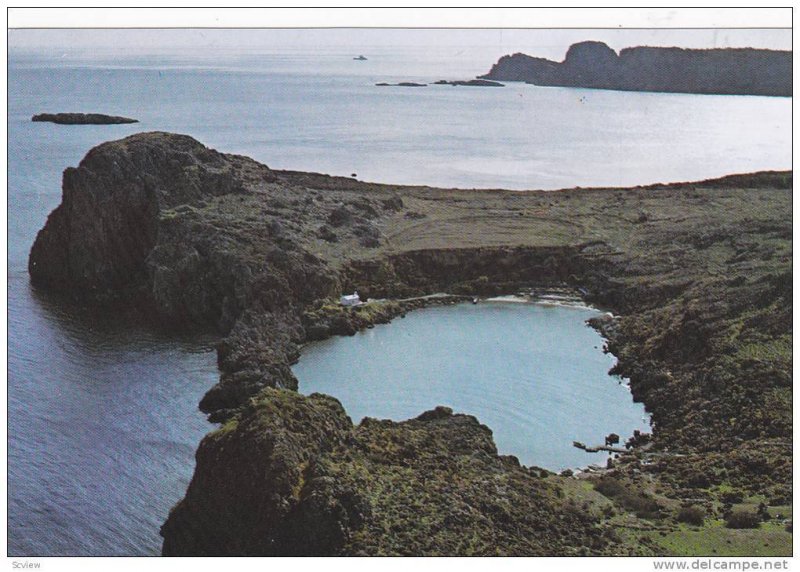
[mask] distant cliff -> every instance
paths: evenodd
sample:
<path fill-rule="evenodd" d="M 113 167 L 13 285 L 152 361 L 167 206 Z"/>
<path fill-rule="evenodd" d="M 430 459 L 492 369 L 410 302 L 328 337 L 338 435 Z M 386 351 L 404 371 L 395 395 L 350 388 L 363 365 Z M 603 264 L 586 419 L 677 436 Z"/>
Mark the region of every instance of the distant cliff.
<path fill-rule="evenodd" d="M 617 90 L 714 94 L 782 96 L 792 96 L 792 52 L 760 49 L 693 49 L 642 47 L 626 48 L 617 53 L 602 42 L 588 41 L 575 44 L 570 47 L 563 62 L 557 62 L 520 53 L 502 57 L 482 79 L 506 81 L 521 81 L 544 86 L 559 86 Z"/>

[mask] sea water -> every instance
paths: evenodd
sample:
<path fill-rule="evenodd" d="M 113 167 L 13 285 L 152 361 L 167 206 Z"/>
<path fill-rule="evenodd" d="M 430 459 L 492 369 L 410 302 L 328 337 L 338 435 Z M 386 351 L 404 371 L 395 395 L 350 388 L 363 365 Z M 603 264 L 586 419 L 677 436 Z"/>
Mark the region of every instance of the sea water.
<path fill-rule="evenodd" d="M 48 213 L 60 203 L 61 172 L 77 163 L 94 145 L 141 131 L 162 130 L 188 134 L 221 151 L 246 154 L 275 168 L 307 170 L 382 182 L 457 187 L 554 188 L 700 179 L 736 172 L 791 168 L 791 99 L 617 92 L 509 84 L 503 88 L 432 86 L 421 88 L 381 88 L 373 83 L 468 78 L 487 71 L 496 58 L 473 48 L 422 46 L 367 50 L 368 61 L 353 61 L 350 51 L 339 48 L 197 52 L 137 55 L 133 49 L 111 55 L 90 50 L 80 54 L 17 49 L 11 34 L 8 80 L 8 457 L 9 555 L 154 554 L 159 552 L 158 526 L 183 493 L 194 466 L 193 453 L 202 435 L 212 428 L 197 410 L 197 402 L 218 376 L 208 339 L 176 339 L 90 315 L 88 308 L 67 308 L 32 292 L 26 267 L 28 252 Z M 506 417 L 471 411 L 450 399 L 425 399 L 420 408 L 446 403 L 475 414 L 492 427 L 502 451 L 514 452 L 501 435 L 532 415 L 515 397 L 519 376 L 494 371 L 494 389 L 481 395 L 496 412 L 514 404 Z M 35 112 L 98 112 L 138 118 L 138 125 L 69 126 L 30 122 Z M 521 459 L 546 465 L 583 464 L 578 458 L 552 463 L 538 453 L 547 445 L 563 449 L 563 437 L 550 436 L 529 455 L 520 449 Z M 601 371 L 607 369 L 607 356 L 598 356 L 597 384 L 620 397 L 613 407 L 629 407 L 630 397 Z M 594 443 L 606 427 L 587 423 L 588 433 L 570 430 L 568 436 Z M 581 421 L 588 413 L 559 413 L 544 428 Z M 402 413 L 365 409 L 351 414 L 412 416 L 420 412 L 408 406 Z M 488 352 L 492 346 L 472 340 L 465 353 Z M 470 310 L 453 309 L 453 318 L 439 316 L 437 323 L 458 318 Z M 539 317 L 525 314 L 525 327 L 534 327 Z M 542 346 L 517 347 L 517 353 L 541 351 Z M 438 362 L 439 372 L 459 357 Z M 427 314 L 409 315 L 409 325 Z"/>
<path fill-rule="evenodd" d="M 403 421 L 442 404 L 458 412 L 474 415 L 491 428 L 500 453 L 516 455 L 522 463 L 558 471 L 598 463 L 605 465 L 608 453 L 590 454 L 574 447 L 573 441 L 602 446 L 606 435 L 617 432 L 623 442 L 637 430 L 649 432 L 649 417 L 642 404 L 634 402 L 625 380 L 608 374 L 616 359 L 603 351 L 603 338 L 584 321 L 599 313 L 591 309 L 571 306 L 491 302 L 425 309 L 349 337 L 338 337 L 307 345 L 294 369 L 302 393 L 322 392 L 337 397 L 356 423 L 366 416 Z"/>
<path fill-rule="evenodd" d="M 645 93 L 536 86 L 512 82 L 501 88 L 430 85 L 421 88 L 377 87 L 374 83 L 409 81 L 428 83 L 441 79 L 464 79 L 488 71 L 493 61 L 482 61 L 472 49 L 467 62 L 459 49 L 405 48 L 401 54 L 384 48 L 366 61 L 354 61 L 348 52 L 323 50 L 307 53 L 220 53 L 213 57 L 129 57 L 53 60 L 24 55 L 10 59 L 9 92 L 13 103 L 8 121 L 21 138 L 39 140 L 67 137 L 83 144 L 75 151 L 79 158 L 92 144 L 139 131 L 162 130 L 186 133 L 222 151 L 248 155 L 275 168 L 320 172 L 377 182 L 468 188 L 552 189 L 579 186 L 619 186 L 704 179 L 739 172 L 791 168 L 791 98 Z M 140 124 L 112 127 L 62 126 L 28 122 L 33 113 L 64 110 L 117 114 L 140 119 Z"/>

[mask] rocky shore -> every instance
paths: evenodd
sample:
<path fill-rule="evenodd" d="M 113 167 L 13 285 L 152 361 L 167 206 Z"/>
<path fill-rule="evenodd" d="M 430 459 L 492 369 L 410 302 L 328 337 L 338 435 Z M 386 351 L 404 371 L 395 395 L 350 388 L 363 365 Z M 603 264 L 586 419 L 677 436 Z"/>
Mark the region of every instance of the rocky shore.
<path fill-rule="evenodd" d="M 29 269 L 33 285 L 95 304 L 133 308 L 171 328 L 217 332 L 220 382 L 205 395 L 200 408 L 225 424 L 202 441 L 192 484 L 163 527 L 164 554 L 675 554 L 674 535 L 694 534 L 679 523 L 680 511 L 691 504 L 711 522 L 759 501 L 773 511 L 791 503 L 791 353 L 792 275 L 791 172 L 767 172 L 686 184 L 548 192 L 467 191 L 371 184 L 326 175 L 273 170 L 246 157 L 221 154 L 182 134 L 145 133 L 101 145 L 64 173 L 62 204 L 50 214 L 31 251 Z M 582 480 L 519 466 L 515 459 L 498 455 L 489 430 L 472 417 L 438 409 L 402 423 L 368 420 L 354 426 L 335 398 L 298 395 L 290 366 L 305 341 L 354 332 L 423 305 L 454 300 L 418 297 L 440 292 L 458 295 L 493 295 L 556 286 L 580 288 L 586 300 L 611 309 L 616 317 L 596 321 L 635 395 L 652 414 L 655 430 L 647 446 L 610 460 L 608 469 Z M 752 533 L 768 532 L 778 554 L 791 536 L 775 520 Z M 356 289 L 365 298 L 384 299 L 352 309 L 337 305 L 338 295 Z"/>

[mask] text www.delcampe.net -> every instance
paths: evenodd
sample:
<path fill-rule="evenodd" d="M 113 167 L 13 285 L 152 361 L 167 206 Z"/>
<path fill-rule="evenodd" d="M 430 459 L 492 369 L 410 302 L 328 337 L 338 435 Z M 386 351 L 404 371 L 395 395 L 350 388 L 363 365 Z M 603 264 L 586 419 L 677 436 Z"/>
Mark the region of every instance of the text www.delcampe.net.
<path fill-rule="evenodd" d="M 707 558 L 709 559 L 681 560 L 657 560 L 653 562 L 654 569 L 659 570 L 734 570 L 738 571 L 759 570 L 789 570 L 788 560 L 784 559 L 780 560 L 733 560 L 717 559 Z"/>

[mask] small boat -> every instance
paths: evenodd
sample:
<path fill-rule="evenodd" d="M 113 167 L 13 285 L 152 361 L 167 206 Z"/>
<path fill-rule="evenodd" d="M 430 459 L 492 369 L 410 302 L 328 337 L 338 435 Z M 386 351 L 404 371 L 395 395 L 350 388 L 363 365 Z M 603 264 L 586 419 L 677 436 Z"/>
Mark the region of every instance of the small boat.
<path fill-rule="evenodd" d="M 366 61 L 367 59 L 365 56 L 361 55 L 357 56 L 359 57 L 354 57 L 353 60 L 362 61 Z"/>
<path fill-rule="evenodd" d="M 478 300 L 479 301 L 478 297 L 474 297 L 476 298 L 473 298 L 472 303 L 474 304 L 478 304 Z"/>

